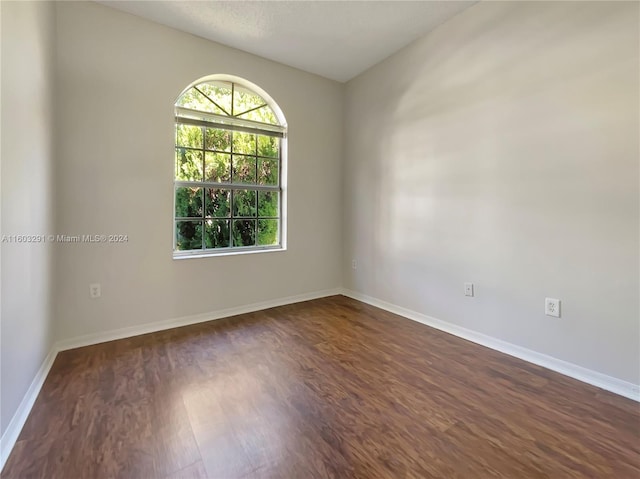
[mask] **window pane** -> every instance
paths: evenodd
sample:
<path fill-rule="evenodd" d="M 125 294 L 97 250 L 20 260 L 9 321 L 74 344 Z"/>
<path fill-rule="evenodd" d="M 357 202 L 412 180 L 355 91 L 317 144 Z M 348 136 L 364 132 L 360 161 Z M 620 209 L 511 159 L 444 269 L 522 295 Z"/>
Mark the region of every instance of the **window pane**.
<path fill-rule="evenodd" d="M 255 236 L 256 220 L 233 220 L 233 246 L 255 246 Z"/>
<path fill-rule="evenodd" d="M 238 184 L 256 184 L 256 157 L 248 157 L 236 155 L 233 155 L 233 183 Z"/>
<path fill-rule="evenodd" d="M 278 186 L 279 182 L 279 164 L 278 160 L 274 160 L 258 158 L 258 184 L 263 185 Z"/>
<path fill-rule="evenodd" d="M 226 151 L 230 151 L 231 141 L 231 132 L 228 130 L 210 128 L 206 128 L 204 140 L 205 144 L 205 149 L 211 150 Z"/>
<path fill-rule="evenodd" d="M 176 127 L 176 146 L 181 146 L 194 148 L 198 149 L 202 149 L 203 143 L 202 129 L 196 126 L 177 124 Z"/>
<path fill-rule="evenodd" d="M 175 218 L 198 217 L 202 217 L 202 211 L 203 189 L 201 188 L 185 187 L 176 187 L 175 206 Z"/>
<path fill-rule="evenodd" d="M 237 190 L 233 192 L 233 217 L 256 217 L 256 190 Z"/>
<path fill-rule="evenodd" d="M 271 191 L 258 191 L 258 217 L 278 217 L 279 215 L 278 203 L 279 199 L 279 192 Z"/>
<path fill-rule="evenodd" d="M 205 248 L 222 248 L 230 246 L 230 220 L 205 220 Z"/>
<path fill-rule="evenodd" d="M 268 220 L 258 220 L 258 245 L 262 246 L 273 245 L 278 245 L 278 220 L 272 219 Z"/>
<path fill-rule="evenodd" d="M 234 131 L 232 137 L 233 135 L 233 152 L 247 154 L 251 155 L 255 155 L 256 151 L 256 134 L 238 132 Z"/>
<path fill-rule="evenodd" d="M 231 84 L 226 82 L 218 81 L 212 82 L 202 83 L 196 86 L 220 107 L 224 110 L 227 115 L 231 115 Z"/>
<path fill-rule="evenodd" d="M 270 107 L 266 106 L 240 115 L 237 117 L 244 119 L 265 123 L 270 124 L 279 124 L 278 120 L 273 112 Z"/>
<path fill-rule="evenodd" d="M 218 114 L 225 114 L 221 109 L 216 106 L 208 99 L 194 88 L 191 88 L 182 95 L 176 103 L 177 106 L 179 106 L 199 111 L 203 111 Z"/>
<path fill-rule="evenodd" d="M 230 190 L 215 189 L 207 188 L 205 196 L 205 215 L 208 217 L 226 217 L 230 216 Z"/>
<path fill-rule="evenodd" d="M 176 221 L 176 250 L 185 250 L 202 249 L 202 221 Z"/>
<path fill-rule="evenodd" d="M 267 103 L 258 95 L 236 84 L 234 88 L 235 92 L 234 101 L 234 116 L 242 116 L 246 112 Z"/>
<path fill-rule="evenodd" d="M 231 154 L 205 152 L 205 181 L 218 182 L 231 182 Z"/>
<path fill-rule="evenodd" d="M 176 148 L 176 180 L 183 181 L 202 181 L 202 170 L 203 166 L 202 157 L 202 151 L 194 150 L 190 150 L 183 148 Z"/>
<path fill-rule="evenodd" d="M 255 121 L 260 121 L 265 123 L 274 124 L 279 124 L 279 122 L 275 114 L 271 108 L 268 106 L 256 111 L 260 113 L 260 119 Z"/>
<path fill-rule="evenodd" d="M 258 156 L 265 156 L 275 158 L 279 158 L 279 138 L 271 136 L 264 136 L 260 135 L 257 137 L 258 147 Z"/>

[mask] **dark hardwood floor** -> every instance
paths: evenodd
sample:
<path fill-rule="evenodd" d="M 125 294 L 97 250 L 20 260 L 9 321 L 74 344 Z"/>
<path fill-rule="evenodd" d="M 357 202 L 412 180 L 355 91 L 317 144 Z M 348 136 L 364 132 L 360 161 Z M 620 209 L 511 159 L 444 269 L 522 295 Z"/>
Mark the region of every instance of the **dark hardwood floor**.
<path fill-rule="evenodd" d="M 92 479 L 97 478 L 286 478 L 299 479 L 322 478 L 598 478 L 637 479 L 640 475 L 640 404 L 341 296 L 336 296 L 64 352 L 59 354 L 3 472 L 2 478 Z"/>

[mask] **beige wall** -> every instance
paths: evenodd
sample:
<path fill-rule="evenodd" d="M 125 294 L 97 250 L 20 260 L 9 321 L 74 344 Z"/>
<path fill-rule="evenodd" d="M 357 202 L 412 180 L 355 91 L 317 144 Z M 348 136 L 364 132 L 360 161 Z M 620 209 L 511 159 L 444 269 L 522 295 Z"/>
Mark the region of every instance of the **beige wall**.
<path fill-rule="evenodd" d="M 345 285 L 353 290 L 636 384 L 640 383 L 639 278 L 639 190 L 638 3 L 590 2 L 484 2 L 474 6 L 347 84 L 345 144 Z M 544 297 L 562 299 L 562 319 L 544 316 Z M 464 298 L 462 284 L 467 280 L 476 284 L 476 298 Z M 350 258 L 357 258 L 358 268 L 352 271 Z"/>
<path fill-rule="evenodd" d="M 337 287 L 341 285 L 341 193 L 339 181 L 342 137 L 341 112 L 343 85 L 95 4 L 59 2 L 57 6 L 58 129 L 57 172 L 58 234 L 128 234 L 129 243 L 116 245 L 57 245 L 56 321 L 58 338 L 68 338 Z M 282 108 L 289 125 L 288 251 L 188 260 L 172 260 L 173 102 L 183 89 L 198 78 L 215 73 L 238 75 L 264 88 Z M 102 283 L 102 298 L 89 299 L 89 283 Z"/>
<path fill-rule="evenodd" d="M 53 125 L 52 121 L 53 75 L 53 4 L 34 2 L 0 2 L 1 30 L 1 186 L 1 235 L 41 234 L 51 230 L 54 216 L 52 201 Z M 13 243 L 1 242 L 1 281 L 2 287 L 0 360 L 1 364 L 0 397 L 1 406 L 0 429 L 4 433 L 17 408 L 49 351 L 52 343 L 50 302 L 52 282 L 51 275 L 52 268 L 51 247 L 46 243 Z"/>

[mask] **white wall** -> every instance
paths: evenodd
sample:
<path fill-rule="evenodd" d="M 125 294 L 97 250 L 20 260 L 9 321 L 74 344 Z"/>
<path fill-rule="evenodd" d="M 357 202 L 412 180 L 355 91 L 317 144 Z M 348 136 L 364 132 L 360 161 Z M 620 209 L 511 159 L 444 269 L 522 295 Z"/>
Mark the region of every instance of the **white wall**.
<path fill-rule="evenodd" d="M 53 129 L 52 116 L 54 26 L 53 4 L 36 2 L 1 2 L 1 152 L 1 235 L 17 235 L 40 234 L 51 231 L 54 215 L 51 198 L 52 194 Z M 51 304 L 52 271 L 51 246 L 45 243 L 13 243 L 1 242 L 1 280 L 2 286 L 0 359 L 1 363 L 0 398 L 1 402 L 0 429 L 4 432 L 51 347 Z"/>
<path fill-rule="evenodd" d="M 342 132 L 341 111 L 343 85 L 96 4 L 58 2 L 57 7 L 57 127 L 60 140 L 57 151 L 57 232 L 61 234 L 127 234 L 130 242 L 116 245 L 57 244 L 56 322 L 58 338 L 68 338 L 337 287 L 341 285 L 341 205 L 340 172 Z M 260 86 L 272 96 L 285 113 L 289 126 L 288 251 L 188 260 L 172 260 L 173 152 L 173 102 L 183 89 L 198 78 L 215 73 L 235 74 Z M 90 300 L 88 283 L 102 283 L 102 298 Z"/>
<path fill-rule="evenodd" d="M 639 276 L 639 94 L 638 4 L 607 2 L 485 2 L 475 5 L 346 85 L 345 171 L 345 287 L 635 384 L 640 383 Z M 543 315 L 545 296 L 562 299 L 562 319 Z M 464 281 L 476 283 L 476 298 L 463 297 Z M 350 268 L 350 258 L 359 260 L 355 271 Z"/>

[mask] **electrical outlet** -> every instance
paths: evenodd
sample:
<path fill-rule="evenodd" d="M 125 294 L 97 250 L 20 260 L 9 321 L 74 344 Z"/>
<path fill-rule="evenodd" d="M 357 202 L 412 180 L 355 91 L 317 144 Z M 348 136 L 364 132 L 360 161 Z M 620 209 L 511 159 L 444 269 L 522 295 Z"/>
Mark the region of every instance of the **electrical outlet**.
<path fill-rule="evenodd" d="M 89 285 L 90 294 L 90 298 L 95 299 L 100 297 L 101 295 L 101 285 L 98 283 L 94 283 Z"/>
<path fill-rule="evenodd" d="M 354 258 L 352 261 L 352 269 L 355 270 L 357 269 L 357 262 Z"/>
<path fill-rule="evenodd" d="M 545 313 L 546 315 L 559 318 L 560 316 L 560 308 L 561 302 L 559 299 L 551 298 L 545 298 Z"/>
<path fill-rule="evenodd" d="M 464 286 L 465 296 L 473 297 L 474 295 L 474 287 L 473 283 L 467 282 L 468 283 L 464 283 Z"/>

